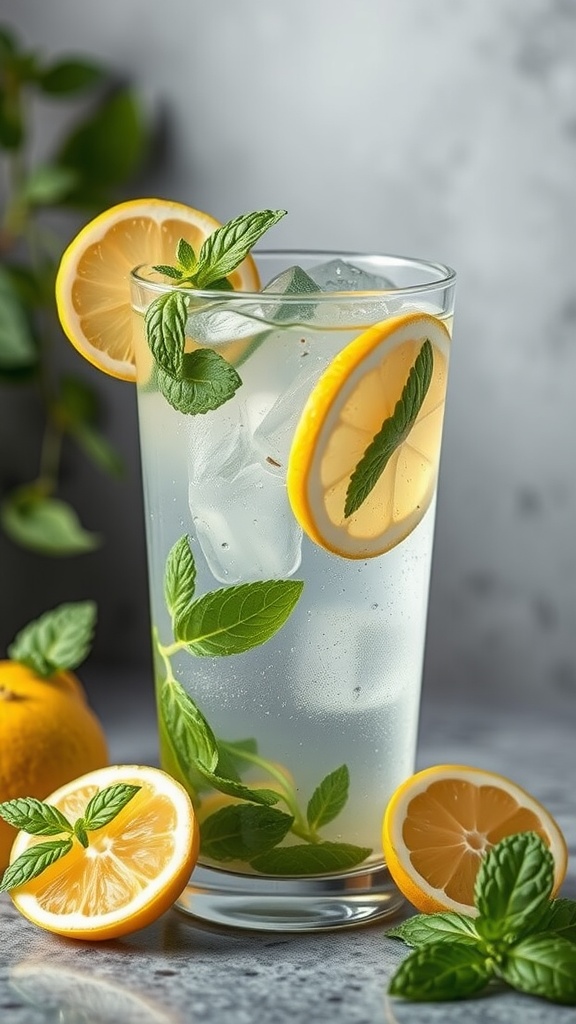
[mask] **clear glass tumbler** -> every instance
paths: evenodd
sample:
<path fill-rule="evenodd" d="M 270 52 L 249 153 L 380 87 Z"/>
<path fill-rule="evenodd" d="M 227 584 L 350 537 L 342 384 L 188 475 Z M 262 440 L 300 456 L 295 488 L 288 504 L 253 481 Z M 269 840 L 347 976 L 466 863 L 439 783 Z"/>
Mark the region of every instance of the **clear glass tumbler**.
<path fill-rule="evenodd" d="M 403 901 L 388 875 L 382 852 L 382 819 L 390 795 L 414 768 L 439 460 L 456 275 L 446 266 L 392 256 L 290 251 L 254 254 L 264 288 L 258 293 L 180 289 L 147 266 L 135 269 L 132 282 L 139 413 L 161 762 L 190 791 L 201 827 L 201 858 L 178 905 L 196 917 L 235 927 L 303 931 L 356 925 L 395 913 Z"/>

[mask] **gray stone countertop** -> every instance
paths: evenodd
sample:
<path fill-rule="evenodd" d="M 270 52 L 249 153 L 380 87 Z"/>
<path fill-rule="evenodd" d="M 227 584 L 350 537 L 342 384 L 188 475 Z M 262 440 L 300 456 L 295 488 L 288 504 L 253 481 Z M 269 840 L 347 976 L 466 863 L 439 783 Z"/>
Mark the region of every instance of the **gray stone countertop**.
<path fill-rule="evenodd" d="M 505 1022 L 575 1024 L 576 1010 L 505 991 L 482 998 L 454 1003 L 418 1004 L 391 1000 L 386 996 L 387 981 L 406 953 L 404 945 L 386 937 L 386 926 L 379 925 L 343 932 L 302 936 L 232 932 L 197 925 L 173 909 L 152 926 L 121 940 L 99 944 L 73 942 L 44 933 L 18 915 L 6 894 L 0 896 L 0 1024 L 221 1024 L 391 1024 L 450 1024 L 456 1022 L 499 1024 Z M 543 801 L 557 819 L 567 838 L 571 856 L 569 873 L 561 894 L 576 898 L 576 747 L 574 743 L 576 708 L 567 703 L 552 706 L 544 696 L 541 706 L 519 708 L 466 706 L 462 700 L 424 696 L 418 760 L 419 767 L 437 763 L 464 763 L 483 767 L 509 775 Z M 119 687 L 98 706 L 107 728 L 114 762 L 156 762 L 153 716 L 150 703 L 132 701 L 130 709 L 121 700 Z"/>

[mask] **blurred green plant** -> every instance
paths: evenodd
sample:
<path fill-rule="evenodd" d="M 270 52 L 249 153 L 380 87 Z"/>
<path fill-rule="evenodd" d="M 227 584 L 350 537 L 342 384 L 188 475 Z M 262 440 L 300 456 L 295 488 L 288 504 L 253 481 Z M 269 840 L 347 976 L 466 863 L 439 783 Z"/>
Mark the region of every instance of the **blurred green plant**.
<path fill-rule="evenodd" d="M 105 68 L 88 60 L 71 58 L 45 61 L 37 53 L 26 50 L 10 29 L 0 24 L 0 165 L 4 173 L 0 230 L 0 394 L 5 387 L 33 388 L 42 411 L 42 434 L 38 441 L 38 474 L 35 479 L 5 486 L 0 505 L 0 525 L 14 543 L 48 555 L 73 555 L 89 551 L 101 544 L 99 535 L 84 529 L 74 508 L 59 497 L 63 440 L 70 438 L 99 469 L 118 476 L 122 472 L 122 460 L 98 428 L 101 412 L 99 396 L 83 379 L 57 371 L 54 354 L 63 337 L 58 323 L 54 297 L 54 280 L 63 245 L 50 219 L 61 225 L 62 213 L 84 211 L 91 217 L 117 200 L 117 193 L 139 167 L 145 150 L 145 130 L 139 106 L 131 89 L 114 84 Z M 88 112 L 84 101 L 82 115 L 47 158 L 37 159 L 33 122 L 40 100 L 76 103 L 87 95 L 90 100 Z M 10 423 L 11 438 L 18 437 L 18 423 Z"/>

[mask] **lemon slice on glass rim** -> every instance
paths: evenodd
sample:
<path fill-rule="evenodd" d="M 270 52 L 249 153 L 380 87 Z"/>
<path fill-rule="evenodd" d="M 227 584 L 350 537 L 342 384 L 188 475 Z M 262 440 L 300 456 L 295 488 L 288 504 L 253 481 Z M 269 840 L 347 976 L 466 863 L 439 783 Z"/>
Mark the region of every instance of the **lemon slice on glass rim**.
<path fill-rule="evenodd" d="M 327 550 L 349 559 L 364 559 L 380 555 L 397 545 L 418 525 L 430 505 L 435 489 L 440 451 L 450 334 L 441 320 L 431 315 L 417 312 L 396 316 L 373 326 L 349 343 L 330 363 L 309 396 L 293 437 L 287 472 L 288 497 L 295 516 L 310 539 Z M 346 496 L 353 472 L 385 420 L 392 416 L 418 354 L 426 340 L 431 344 L 433 357 L 431 382 L 412 428 L 393 453 L 369 495 L 352 515 L 345 517 Z"/>

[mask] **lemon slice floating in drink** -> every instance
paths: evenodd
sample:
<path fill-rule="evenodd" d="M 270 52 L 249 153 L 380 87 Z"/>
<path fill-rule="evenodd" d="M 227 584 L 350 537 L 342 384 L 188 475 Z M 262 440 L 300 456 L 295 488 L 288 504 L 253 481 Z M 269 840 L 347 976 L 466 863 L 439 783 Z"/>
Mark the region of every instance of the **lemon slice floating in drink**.
<path fill-rule="evenodd" d="M 10 895 L 18 910 L 32 922 L 51 932 L 79 939 L 102 940 L 120 936 L 150 924 L 171 906 L 184 889 L 198 856 L 199 831 L 190 798 L 182 786 L 163 771 L 151 766 L 109 766 L 85 775 L 56 791 L 45 800 L 72 821 L 82 815 L 89 801 L 98 791 L 120 783 L 138 786 L 140 790 L 111 822 L 91 832 L 88 847 L 76 841 L 71 850 L 39 875 L 12 889 Z M 44 838 L 20 831 L 12 848 L 12 863 Z"/>
<path fill-rule="evenodd" d="M 155 265 L 172 263 L 179 239 L 184 236 L 197 253 L 206 238 L 222 225 L 207 214 L 182 204 L 159 199 L 139 199 L 118 204 L 101 214 L 85 226 L 69 245 L 62 258 L 56 280 L 56 298 L 59 316 L 64 332 L 77 350 L 98 369 L 122 380 L 136 381 L 129 275 L 132 269 L 142 264 Z M 252 257 L 247 257 L 229 277 L 234 289 L 257 291 L 260 286 L 259 276 Z"/>
<path fill-rule="evenodd" d="M 383 844 L 386 863 L 396 884 L 405 897 L 421 912 L 451 911 L 474 915 L 474 884 L 483 854 L 505 837 L 525 831 L 536 832 L 550 848 L 555 864 L 554 892 L 558 891 L 566 874 L 568 854 L 565 840 L 555 820 L 537 800 L 514 782 L 498 774 L 477 768 L 455 765 L 438 765 L 416 773 L 398 787 L 387 806 L 383 826 Z"/>
<path fill-rule="evenodd" d="M 364 559 L 385 553 L 404 539 L 417 526 L 430 505 L 434 493 L 439 460 L 450 336 L 441 320 L 425 313 L 408 313 L 376 324 L 351 342 L 334 358 L 309 396 L 292 442 L 287 475 L 288 496 L 294 513 L 306 534 L 321 547 L 347 558 Z M 352 514 L 345 514 L 350 482 L 358 464 L 385 421 L 393 416 L 419 353 L 428 342 L 430 376 L 422 404 L 406 436 L 402 436 L 366 498 Z"/>

